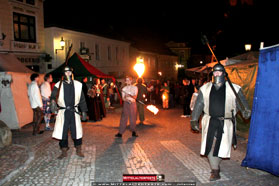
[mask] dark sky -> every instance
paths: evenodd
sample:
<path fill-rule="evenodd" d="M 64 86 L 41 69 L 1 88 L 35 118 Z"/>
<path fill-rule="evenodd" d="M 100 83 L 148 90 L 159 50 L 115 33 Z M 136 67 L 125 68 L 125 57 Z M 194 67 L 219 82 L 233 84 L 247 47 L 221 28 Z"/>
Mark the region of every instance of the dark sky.
<path fill-rule="evenodd" d="M 131 40 L 143 46 L 156 47 L 161 43 L 165 43 L 171 40 L 178 42 L 187 42 L 189 46 L 193 48 L 193 52 L 206 52 L 210 53 L 208 48 L 201 43 L 201 33 L 207 36 L 211 46 L 216 45 L 216 55 L 223 57 L 231 57 L 236 54 L 244 53 L 244 43 L 252 43 L 252 50 L 258 50 L 261 41 L 265 42 L 265 46 L 279 43 L 279 37 L 277 36 L 279 32 L 276 12 L 278 12 L 276 6 L 272 4 L 264 4 L 268 1 L 250 0 L 235 0 L 236 4 L 232 5 L 229 0 L 201 1 L 196 0 L 190 1 L 179 1 L 173 0 L 165 1 L 101 1 L 87 1 L 81 0 L 72 2 L 67 0 L 44 0 L 45 26 L 59 26 L 80 31 L 84 31 L 106 36 L 111 36 Z"/>

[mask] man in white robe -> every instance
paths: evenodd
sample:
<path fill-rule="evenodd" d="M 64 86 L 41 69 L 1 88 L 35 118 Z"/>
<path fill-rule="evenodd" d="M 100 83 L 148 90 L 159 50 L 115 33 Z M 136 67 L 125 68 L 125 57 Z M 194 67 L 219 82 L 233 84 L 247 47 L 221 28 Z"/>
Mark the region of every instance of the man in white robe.
<path fill-rule="evenodd" d="M 82 133 L 81 117 L 79 113 L 78 108 L 82 111 L 82 120 L 86 120 L 86 116 L 87 108 L 85 97 L 82 91 L 82 83 L 79 82 L 73 79 L 72 68 L 66 66 L 64 69 L 64 76 L 63 80 L 56 83 L 53 89 L 51 96 L 51 111 L 54 113 L 57 109 L 58 105 L 58 113 L 57 113 L 55 125 L 52 137 L 59 140 L 59 145 L 61 149 L 62 153 L 57 159 L 62 159 L 67 157 L 67 151 L 69 150 L 68 143 L 68 132 L 70 129 L 72 140 L 73 138 L 75 149 L 76 147 L 76 152 L 79 157 L 85 157 L 81 150 L 83 131 Z M 56 103 L 56 98 L 57 100 L 57 106 Z"/>
<path fill-rule="evenodd" d="M 199 131 L 199 125 L 198 120 L 203 111 L 204 113 L 202 120 L 202 130 L 201 155 L 207 156 L 212 170 L 211 172 L 210 181 L 214 181 L 220 179 L 220 163 L 223 158 L 230 158 L 231 148 L 232 145 L 236 146 L 236 136 L 235 132 L 236 128 L 235 117 L 236 113 L 240 110 L 244 118 L 248 119 L 251 114 L 247 101 L 241 90 L 241 87 L 235 84 L 231 84 L 238 96 L 241 103 L 238 100 L 228 82 L 225 80 L 226 74 L 224 66 L 220 64 L 216 64 L 213 68 L 213 81 L 206 84 L 201 87 L 192 113 L 191 124 L 192 130 Z"/>

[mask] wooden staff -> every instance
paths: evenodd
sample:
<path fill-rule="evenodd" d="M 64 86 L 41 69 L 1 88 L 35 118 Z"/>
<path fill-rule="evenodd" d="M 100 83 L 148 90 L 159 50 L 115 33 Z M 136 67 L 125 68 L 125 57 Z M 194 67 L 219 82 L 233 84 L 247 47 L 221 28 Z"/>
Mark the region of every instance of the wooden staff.
<path fill-rule="evenodd" d="M 59 85 L 58 90 L 55 101 L 57 105 L 57 103 L 60 92 L 61 87 L 63 79 L 64 79 L 63 76 L 64 78 L 64 74 L 63 74 L 60 80 L 60 84 Z M 70 54 L 72 48 L 72 44 L 71 44 L 67 53 L 65 64 L 65 66 L 67 66 Z"/>
<path fill-rule="evenodd" d="M 232 90 L 236 97 L 236 98 L 240 105 L 241 109 L 246 110 L 244 105 L 238 95 L 232 84 L 227 72 L 225 70 L 225 76 Z M 221 64 L 219 60 L 218 60 L 211 47 L 209 44 L 207 37 L 204 35 L 202 35 L 202 40 L 203 44 L 206 44 L 210 50 L 213 56 L 216 60 L 219 63 L 217 64 Z"/>

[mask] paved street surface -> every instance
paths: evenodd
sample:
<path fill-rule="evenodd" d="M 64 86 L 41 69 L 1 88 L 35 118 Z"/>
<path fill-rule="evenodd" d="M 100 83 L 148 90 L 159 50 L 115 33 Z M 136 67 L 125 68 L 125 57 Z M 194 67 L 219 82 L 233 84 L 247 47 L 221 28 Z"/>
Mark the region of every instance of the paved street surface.
<path fill-rule="evenodd" d="M 245 156 L 247 141 L 239 136 L 238 143 L 239 145 L 236 151 L 232 150 L 232 155 L 230 160 L 223 160 L 221 164 L 221 180 L 214 182 L 209 182 L 210 170 L 207 159 L 199 155 L 201 134 L 195 134 L 190 131 L 189 118 L 181 118 L 182 108 L 177 108 L 166 110 L 162 110 L 155 116 L 146 110 L 146 123 L 143 125 L 137 125 L 138 138 L 132 137 L 129 130 L 126 131 L 121 139 L 113 137 L 118 131 L 119 122 L 121 113 L 121 108 L 117 108 L 109 112 L 106 118 L 99 122 L 87 122 L 83 123 L 84 138 L 83 139 L 83 151 L 85 155 L 83 159 L 76 156 L 72 140 L 69 140 L 70 146 L 68 153 L 68 157 L 61 160 L 56 159 L 60 154 L 58 141 L 51 138 L 52 132 L 48 131 L 41 135 L 37 136 L 31 136 L 31 126 L 27 126 L 18 131 L 13 131 L 13 145 L 1 151 L 0 185 L 8 186 L 21 185 L 27 186 L 31 185 L 62 186 L 76 185 L 83 186 L 90 186 L 92 182 L 122 182 L 123 174 L 165 174 L 165 182 L 194 182 L 198 185 L 248 186 L 257 185 L 263 186 L 270 185 L 279 186 L 279 177 L 274 176 L 266 172 L 254 169 L 248 169 L 240 166 L 241 162 Z M 11 155 L 10 151 L 15 152 Z"/>

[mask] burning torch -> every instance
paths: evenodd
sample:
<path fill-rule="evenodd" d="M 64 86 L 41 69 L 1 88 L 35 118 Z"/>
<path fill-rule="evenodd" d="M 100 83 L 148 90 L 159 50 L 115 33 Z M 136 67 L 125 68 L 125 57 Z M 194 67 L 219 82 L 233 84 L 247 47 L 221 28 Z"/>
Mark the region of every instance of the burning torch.
<path fill-rule="evenodd" d="M 139 78 L 142 77 L 143 73 L 144 73 L 145 69 L 144 61 L 142 57 L 138 57 L 137 60 L 136 64 L 134 65 L 134 69 L 138 75 Z M 146 106 L 147 109 L 155 115 L 159 112 L 159 110 L 156 106 L 152 105 L 147 105 L 143 102 L 139 100 L 134 98 L 137 102 L 141 104 Z M 132 97 L 132 96 L 128 94 L 128 95 Z"/>
<path fill-rule="evenodd" d="M 156 106 L 152 105 L 147 105 L 143 102 L 136 98 L 135 98 L 130 94 L 122 90 L 122 92 L 134 99 L 139 103 L 145 106 L 146 106 L 147 110 L 149 110 L 151 112 L 155 115 L 159 112 L 159 110 Z"/>
<path fill-rule="evenodd" d="M 142 57 L 138 57 L 137 59 L 137 63 L 134 65 L 134 69 L 138 75 L 139 78 L 142 77 L 143 73 L 144 73 L 145 69 L 144 61 Z"/>

